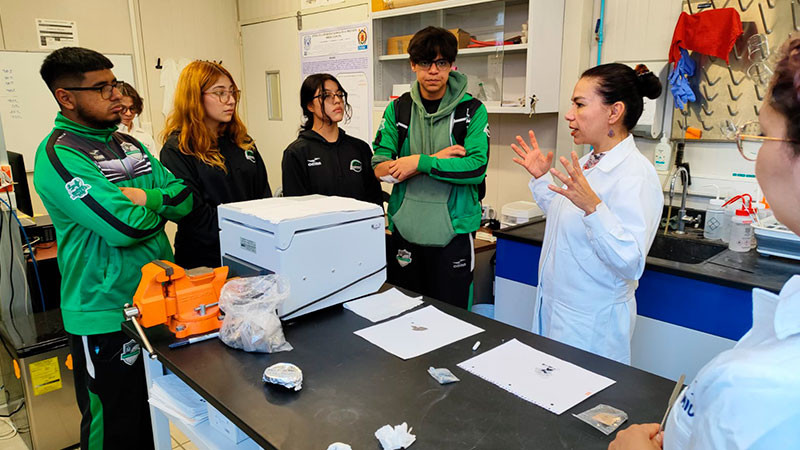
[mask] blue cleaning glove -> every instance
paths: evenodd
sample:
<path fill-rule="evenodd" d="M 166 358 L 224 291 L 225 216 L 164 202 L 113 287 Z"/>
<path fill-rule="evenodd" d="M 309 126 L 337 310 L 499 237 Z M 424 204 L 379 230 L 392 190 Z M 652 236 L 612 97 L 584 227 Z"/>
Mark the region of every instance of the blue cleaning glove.
<path fill-rule="evenodd" d="M 674 98 L 674 103 L 675 107 L 683 110 L 688 103 L 696 100 L 696 95 L 692 90 L 688 79 L 694 75 L 696 68 L 696 64 L 689 54 L 684 48 L 680 48 L 681 56 L 680 60 L 676 63 L 675 67 L 669 77 L 670 88 Z"/>

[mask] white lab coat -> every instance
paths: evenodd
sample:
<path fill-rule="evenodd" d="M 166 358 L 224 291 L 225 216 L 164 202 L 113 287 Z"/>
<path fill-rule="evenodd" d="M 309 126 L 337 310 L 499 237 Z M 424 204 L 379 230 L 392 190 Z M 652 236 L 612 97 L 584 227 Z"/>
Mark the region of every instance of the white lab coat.
<path fill-rule="evenodd" d="M 759 289 L 753 289 L 753 327 L 733 348 L 720 354 L 701 370 L 675 403 L 665 427 L 664 450 L 719 449 L 800 449 L 800 275 L 794 275 L 784 286 L 779 295 Z"/>
<path fill-rule="evenodd" d="M 533 332 L 623 363 L 630 363 L 630 340 L 633 332 L 636 310 L 634 293 L 644 269 L 646 257 L 658 227 L 663 207 L 663 191 L 654 167 L 637 149 L 633 136 L 629 135 L 602 158 L 596 166 L 584 172 L 586 179 L 601 201 L 594 213 L 588 216 L 568 199 L 547 189 L 554 179 L 548 174 L 532 180 L 529 185 L 535 200 L 548 217 L 539 268 L 539 283 L 534 309 Z M 581 167 L 589 157 L 588 153 L 580 161 Z"/>

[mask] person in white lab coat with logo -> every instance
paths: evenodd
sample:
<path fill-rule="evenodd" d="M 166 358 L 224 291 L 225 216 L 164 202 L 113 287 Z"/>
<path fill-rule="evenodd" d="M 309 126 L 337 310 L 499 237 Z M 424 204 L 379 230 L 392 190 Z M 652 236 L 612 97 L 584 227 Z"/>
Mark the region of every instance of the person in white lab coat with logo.
<path fill-rule="evenodd" d="M 663 206 L 662 187 L 652 163 L 638 151 L 631 132 L 643 112 L 643 97 L 658 98 L 662 89 L 660 81 L 642 64 L 635 69 L 616 63 L 597 66 L 584 72 L 574 88 L 571 108 L 566 116 L 575 144 L 591 145 L 593 151 L 579 159 L 574 151 L 570 160 L 559 158 L 566 172 L 551 168 L 554 153 L 542 154 L 533 131 L 529 132 L 530 146 L 519 135 L 512 149 L 519 155 L 513 159 L 533 176 L 529 184 L 535 201 L 547 216 L 546 230 L 539 265 L 539 283 L 534 309 L 533 332 L 623 363 L 630 363 L 630 343 L 636 315 L 635 291 L 645 266 L 645 259 L 656 233 Z"/>
<path fill-rule="evenodd" d="M 753 327 L 733 348 L 720 354 L 699 371 L 695 379 L 684 389 L 671 410 L 663 434 L 656 423 L 631 426 L 620 432 L 610 445 L 609 450 L 655 449 L 684 450 L 717 449 L 800 449 L 800 275 L 795 275 L 784 284 L 779 294 L 753 289 Z M 760 141 L 755 169 L 758 182 L 769 202 L 777 219 L 794 233 L 800 235 L 800 121 L 796 120 L 800 112 L 800 39 L 794 38 L 784 45 L 781 58 L 775 69 L 768 96 L 763 102 L 758 120 L 760 132 L 744 135 L 742 126 L 736 140 L 743 157 L 752 160 L 755 156 L 743 141 Z"/>

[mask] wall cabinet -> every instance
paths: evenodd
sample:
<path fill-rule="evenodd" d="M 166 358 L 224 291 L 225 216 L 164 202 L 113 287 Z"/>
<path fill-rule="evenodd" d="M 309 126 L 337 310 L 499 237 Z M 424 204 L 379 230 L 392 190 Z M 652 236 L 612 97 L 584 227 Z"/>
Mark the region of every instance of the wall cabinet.
<path fill-rule="evenodd" d="M 384 109 L 392 97 L 404 90 L 403 85 L 411 85 L 416 77 L 409 67 L 408 53 L 398 53 L 395 37 L 410 35 L 421 29 L 431 25 L 453 30 L 458 29 L 469 34 L 471 41 L 462 39 L 455 67 L 468 76 L 468 92 L 483 101 L 490 113 L 530 113 L 532 105 L 531 97 L 536 96 L 534 113 L 558 112 L 559 92 L 564 15 L 564 0 L 445 0 L 420 5 L 374 12 L 372 16 L 374 64 L 374 104 L 377 109 Z M 501 44 L 524 35 L 523 27 L 527 27 L 527 40 L 517 43 Z M 501 45 L 481 46 L 480 42 L 493 42 Z"/>

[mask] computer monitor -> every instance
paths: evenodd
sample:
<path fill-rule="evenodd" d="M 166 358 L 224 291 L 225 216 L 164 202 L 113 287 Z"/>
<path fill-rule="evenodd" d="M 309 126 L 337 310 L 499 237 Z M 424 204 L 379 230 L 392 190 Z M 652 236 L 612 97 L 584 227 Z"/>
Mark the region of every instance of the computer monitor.
<path fill-rule="evenodd" d="M 23 156 L 18 153 L 7 151 L 9 164 L 11 168 L 12 174 L 15 184 L 13 188 L 16 200 L 17 209 L 29 216 L 33 217 L 33 211 L 30 192 L 28 182 Z"/>

